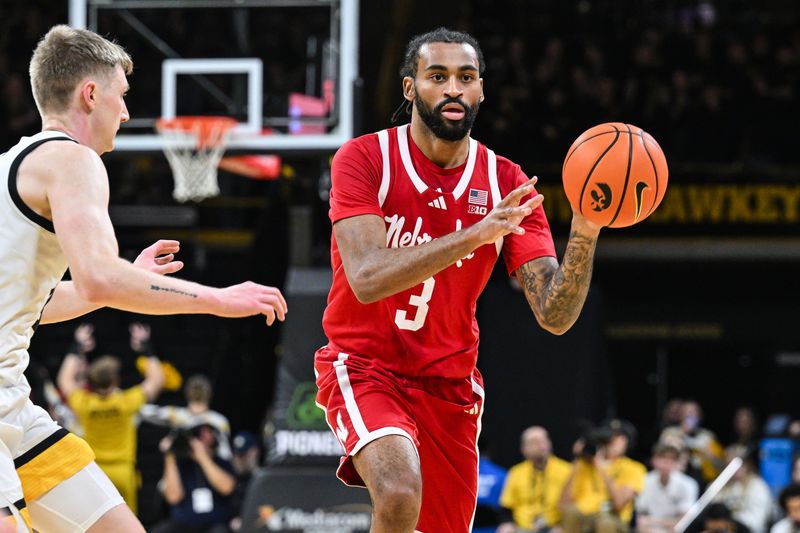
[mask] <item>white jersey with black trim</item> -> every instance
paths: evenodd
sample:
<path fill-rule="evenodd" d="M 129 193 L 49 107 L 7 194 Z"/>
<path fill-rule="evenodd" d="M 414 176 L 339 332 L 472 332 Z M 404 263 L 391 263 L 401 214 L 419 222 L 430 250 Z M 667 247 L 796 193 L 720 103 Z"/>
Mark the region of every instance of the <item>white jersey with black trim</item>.
<path fill-rule="evenodd" d="M 19 402 L 27 400 L 30 388 L 23 374 L 29 362 L 28 350 L 31 338 L 41 316 L 42 311 L 69 265 L 57 239 L 52 222 L 32 210 L 20 197 L 17 186 L 17 173 L 22 160 L 41 144 L 55 140 L 76 141 L 62 132 L 46 131 L 30 137 L 23 137 L 19 143 L 0 156 L 0 226 L 0 414 L 5 413 Z"/>

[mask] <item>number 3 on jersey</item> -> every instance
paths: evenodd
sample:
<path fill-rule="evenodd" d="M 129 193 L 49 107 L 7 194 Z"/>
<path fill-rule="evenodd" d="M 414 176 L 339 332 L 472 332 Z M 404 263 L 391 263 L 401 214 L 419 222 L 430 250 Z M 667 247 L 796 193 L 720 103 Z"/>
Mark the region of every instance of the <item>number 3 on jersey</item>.
<path fill-rule="evenodd" d="M 395 317 L 395 323 L 400 329 L 412 331 L 418 331 L 424 324 L 429 308 L 428 303 L 432 296 L 435 284 L 434 278 L 430 277 L 423 282 L 422 294 L 418 295 L 411 294 L 409 301 L 409 305 L 417 308 L 413 320 L 407 319 L 408 311 L 401 309 L 397 310 Z"/>

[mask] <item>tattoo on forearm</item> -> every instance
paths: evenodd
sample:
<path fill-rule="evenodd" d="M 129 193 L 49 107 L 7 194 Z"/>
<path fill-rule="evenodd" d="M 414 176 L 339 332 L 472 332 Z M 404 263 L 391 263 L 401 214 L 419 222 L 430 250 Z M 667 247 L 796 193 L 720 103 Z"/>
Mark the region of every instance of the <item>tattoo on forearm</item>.
<path fill-rule="evenodd" d="M 187 296 L 193 298 L 197 298 L 199 295 L 192 293 L 173 288 L 169 287 L 161 287 L 157 285 L 151 285 L 150 289 L 154 291 L 168 292 L 170 293 Z"/>
<path fill-rule="evenodd" d="M 556 269 L 554 263 L 532 261 L 522 266 L 518 271 L 519 280 L 525 288 L 525 293 L 530 305 L 540 322 L 558 328 L 569 327 L 577 319 L 587 295 L 592 273 L 594 250 L 597 240 L 572 232 L 569 239 L 562 263 Z"/>

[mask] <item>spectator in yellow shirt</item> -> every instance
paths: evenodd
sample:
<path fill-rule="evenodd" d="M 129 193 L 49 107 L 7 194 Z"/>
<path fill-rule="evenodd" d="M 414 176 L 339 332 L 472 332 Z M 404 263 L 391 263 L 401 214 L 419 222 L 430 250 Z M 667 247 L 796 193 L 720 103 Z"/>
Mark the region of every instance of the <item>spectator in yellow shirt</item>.
<path fill-rule="evenodd" d="M 625 533 L 629 532 L 635 496 L 642 491 L 647 470 L 644 465 L 624 456 L 634 430 L 628 422 L 614 420 L 607 426 L 576 445 L 577 458 L 573 470 L 564 488 L 561 499 L 562 525 L 564 533 L 583 533 L 588 530 L 597 533 Z M 586 454 L 588 445 L 593 445 L 597 448 Z"/>
<path fill-rule="evenodd" d="M 119 389 L 120 361 L 114 356 L 102 356 L 91 363 L 86 373 L 85 353 L 90 351 L 95 345 L 91 325 L 85 324 L 76 329 L 76 350 L 82 353 L 68 353 L 58 374 L 58 385 L 84 430 L 84 437 L 95 453 L 97 464 L 109 477 L 133 512 L 137 512 L 138 475 L 135 467 L 137 438 L 135 418 L 141 406 L 157 397 L 163 387 L 164 375 L 160 361 L 154 356 L 149 356 L 145 377 L 141 384 L 124 390 Z M 131 347 L 140 354 L 146 346 L 150 335 L 149 327 L 139 324 L 133 324 L 130 329 L 131 335 Z M 88 379 L 91 390 L 85 390 L 85 375 Z"/>
<path fill-rule="evenodd" d="M 546 531 L 559 524 L 561 518 L 558 506 L 561 493 L 572 468 L 571 464 L 551 454 L 552 444 L 545 428 L 538 426 L 532 426 L 523 432 L 521 438 L 521 452 L 525 460 L 511 468 L 506 479 L 500 501 L 501 505 L 509 511 L 509 519 L 498 527 L 497 533 L 513 533 L 519 530 L 541 532 Z"/>

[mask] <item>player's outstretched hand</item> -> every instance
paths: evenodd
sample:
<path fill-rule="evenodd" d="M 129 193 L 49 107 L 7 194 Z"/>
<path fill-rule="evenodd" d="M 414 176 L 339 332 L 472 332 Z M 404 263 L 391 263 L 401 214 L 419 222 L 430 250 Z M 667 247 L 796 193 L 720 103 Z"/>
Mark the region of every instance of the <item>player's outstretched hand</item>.
<path fill-rule="evenodd" d="M 534 177 L 512 191 L 500 202 L 493 209 L 483 220 L 474 226 L 479 232 L 479 238 L 482 244 L 489 244 L 510 233 L 524 234 L 524 229 L 519 225 L 525 217 L 531 214 L 533 210 L 541 205 L 543 198 L 542 194 L 537 194 L 521 204 L 520 203 L 523 198 L 534 191 L 534 185 L 538 178 Z"/>
<path fill-rule="evenodd" d="M 219 290 L 221 308 L 217 314 L 220 316 L 233 318 L 250 316 L 262 313 L 266 318 L 267 325 L 272 325 L 276 318 L 283 322 L 288 309 L 284 297 L 277 288 L 262 285 L 248 281 L 243 283 L 224 288 Z"/>
<path fill-rule="evenodd" d="M 181 261 L 174 261 L 174 254 L 178 252 L 180 248 L 180 241 L 161 239 L 143 250 L 134 261 L 133 264 L 139 267 L 161 275 L 172 274 L 182 269 L 185 264 Z"/>

